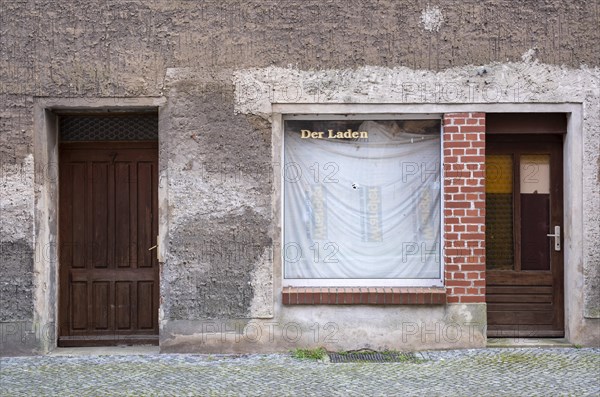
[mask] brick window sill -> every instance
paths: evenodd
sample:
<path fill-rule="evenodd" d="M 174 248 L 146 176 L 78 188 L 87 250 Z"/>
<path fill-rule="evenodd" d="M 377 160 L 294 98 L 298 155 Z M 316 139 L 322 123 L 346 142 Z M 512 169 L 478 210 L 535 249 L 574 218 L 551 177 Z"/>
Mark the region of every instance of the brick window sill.
<path fill-rule="evenodd" d="M 446 303 L 446 289 L 442 287 L 349 287 L 284 287 L 282 293 L 282 303 L 285 305 L 441 305 Z"/>

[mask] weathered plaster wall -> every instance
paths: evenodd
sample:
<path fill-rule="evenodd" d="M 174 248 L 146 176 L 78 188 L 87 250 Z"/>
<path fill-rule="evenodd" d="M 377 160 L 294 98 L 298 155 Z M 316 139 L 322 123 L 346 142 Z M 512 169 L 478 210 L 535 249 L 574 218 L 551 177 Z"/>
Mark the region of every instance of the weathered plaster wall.
<path fill-rule="evenodd" d="M 600 8 L 597 1 L 569 2 L 554 0 L 520 2 L 517 6 L 510 0 L 458 1 L 389 1 L 365 2 L 358 0 L 332 2 L 284 0 L 224 2 L 213 0 L 200 3 L 186 0 L 165 1 L 113 0 L 98 2 L 92 7 L 84 1 L 2 1 L 2 46 L 7 57 L 7 69 L 26 78 L 4 81 L 7 92 L 28 94 L 117 96 L 142 95 L 161 90 L 166 67 L 202 67 L 213 69 L 295 65 L 302 69 L 352 67 L 359 65 L 404 66 L 414 69 L 440 70 L 459 65 L 517 61 L 530 49 L 541 62 L 578 67 L 582 64 L 596 65 L 600 57 L 598 23 L 600 19 Z"/>
<path fill-rule="evenodd" d="M 584 101 L 585 149 L 585 237 L 584 289 L 586 316 L 598 317 L 600 251 L 595 243 L 600 237 L 599 207 L 598 112 L 592 105 L 599 97 L 588 93 L 597 87 L 600 52 L 600 2 L 526 1 L 515 7 L 512 1 L 380 1 L 376 2 L 266 1 L 220 2 L 112 0 L 91 4 L 82 1 L 6 0 L 0 2 L 0 244 L 0 316 L 4 334 L 13 333 L 15 321 L 46 321 L 33 304 L 53 290 L 37 276 L 51 265 L 33 255 L 36 235 L 45 221 L 35 218 L 34 192 L 50 179 L 43 177 L 52 164 L 34 166 L 33 97 L 73 98 L 73 106 L 103 98 L 169 97 L 161 115 L 161 154 L 169 158 L 160 170 L 165 188 L 162 238 L 164 259 L 161 322 L 224 317 L 267 317 L 274 314 L 270 273 L 274 245 L 271 206 L 271 131 L 263 99 L 254 99 L 245 79 L 266 80 L 259 75 L 272 72 L 284 78 L 272 94 L 294 99 L 294 74 L 317 84 L 302 94 L 299 100 L 308 96 L 317 101 L 377 100 L 376 92 L 365 94 L 364 90 L 382 90 L 390 101 L 432 102 L 436 89 L 414 86 L 386 89 L 386 76 L 396 74 L 398 81 L 414 83 L 457 82 L 463 87 L 472 78 L 480 91 L 488 80 L 501 81 L 505 75 L 524 84 L 533 101 Z M 468 102 L 487 102 L 496 95 L 490 87 Z M 451 86 L 446 85 L 445 101 L 454 102 Z M 309 71 L 323 70 L 319 76 Z M 501 96 L 515 97 L 510 91 Z M 480 65 L 493 65 L 490 71 Z"/>
<path fill-rule="evenodd" d="M 485 346 L 485 305 L 481 304 L 422 307 L 415 306 L 402 308 L 365 306 L 299 306 L 277 309 L 274 319 L 209 319 L 189 321 L 171 321 L 163 329 L 165 335 L 161 342 L 161 352 L 218 352 L 227 351 L 240 353 L 257 352 L 288 351 L 297 348 L 312 348 L 323 346 L 330 350 L 356 350 L 365 348 L 378 350 L 395 349 L 405 351 L 433 348 L 469 348 Z"/>
<path fill-rule="evenodd" d="M 430 108 L 422 105 L 435 104 L 438 112 L 451 112 L 455 105 L 470 104 L 470 111 L 503 111 L 490 105 L 519 104 L 578 103 L 582 105 L 581 113 L 575 113 L 572 117 L 582 117 L 570 131 L 566 141 L 573 152 L 567 152 L 566 162 L 571 169 L 565 178 L 571 179 L 575 174 L 584 179 L 581 193 L 570 180 L 564 187 L 571 206 L 565 208 L 565 240 L 568 247 L 565 258 L 567 306 L 567 335 L 572 341 L 594 344 L 600 343 L 597 314 L 600 303 L 600 258 L 598 248 L 594 242 L 600 237 L 600 225 L 597 221 L 597 214 L 600 209 L 600 183 L 597 166 L 600 156 L 600 69 L 584 67 L 579 69 L 543 64 L 533 58 L 525 62 L 458 67 L 438 72 L 398 68 L 366 67 L 353 69 L 311 70 L 272 67 L 261 69 L 255 68 L 236 71 L 234 80 L 236 88 L 236 111 L 245 114 L 256 114 L 269 118 L 274 104 L 310 104 L 303 109 L 319 114 L 324 109 L 309 105 L 316 102 L 338 104 L 398 104 L 397 113 L 413 104 L 407 112 L 425 112 Z M 583 170 L 581 174 L 571 173 L 580 160 Z M 325 93 L 321 87 L 336 87 Z M 522 108 L 516 111 L 537 111 Z"/>
<path fill-rule="evenodd" d="M 169 68 L 165 86 L 168 102 L 162 115 L 169 120 L 169 128 L 161 137 L 165 144 L 168 166 L 168 183 L 169 221 L 167 257 L 163 281 L 164 320 L 183 320 L 269 316 L 273 312 L 268 306 L 258 307 L 254 302 L 272 299 L 270 264 L 272 241 L 269 233 L 270 221 L 270 171 L 271 167 L 270 124 L 258 117 L 234 115 L 232 86 L 230 81 L 211 80 L 202 72 L 183 73 Z M 215 89 L 221 89 L 219 96 L 205 91 L 208 83 Z M 264 279 L 256 281 L 256 274 L 264 274 Z"/>
<path fill-rule="evenodd" d="M 2 282 L 0 286 L 0 322 L 15 320 L 25 321 L 31 318 L 33 311 L 33 264 L 34 260 L 33 247 L 33 225 L 30 217 L 33 210 L 33 199 L 29 189 L 32 183 L 33 175 L 33 156 L 30 154 L 21 159 L 12 158 L 10 162 L 3 163 L 3 178 L 0 183 L 3 193 L 0 197 L 0 236 L 10 236 L 10 239 L 3 239 L 0 244 L 0 255 L 2 259 L 2 265 L 0 271 L 2 275 Z M 13 219 L 20 219 L 22 222 L 12 222 Z M 22 223 L 23 219 L 30 221 Z"/>

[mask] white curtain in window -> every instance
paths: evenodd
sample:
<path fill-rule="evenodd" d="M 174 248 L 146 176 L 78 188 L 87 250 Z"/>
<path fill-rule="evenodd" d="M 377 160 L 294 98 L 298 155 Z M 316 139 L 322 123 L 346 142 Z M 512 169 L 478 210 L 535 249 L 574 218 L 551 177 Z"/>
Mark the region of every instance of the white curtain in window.
<path fill-rule="evenodd" d="M 368 139 L 349 140 L 328 138 L 326 130 L 322 139 L 302 138 L 299 131 L 285 131 L 284 201 L 284 278 L 289 279 L 440 279 L 440 135 L 405 133 L 393 122 L 366 121 L 361 124 L 359 131 L 368 131 Z"/>

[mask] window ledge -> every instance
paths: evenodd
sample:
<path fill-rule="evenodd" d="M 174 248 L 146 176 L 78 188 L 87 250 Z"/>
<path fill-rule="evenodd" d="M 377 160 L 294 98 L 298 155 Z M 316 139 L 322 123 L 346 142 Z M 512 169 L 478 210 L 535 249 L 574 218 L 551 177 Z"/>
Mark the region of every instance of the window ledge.
<path fill-rule="evenodd" d="M 284 287 L 282 293 L 282 303 L 285 305 L 440 305 L 446 303 L 446 289 L 443 287 L 391 287 Z"/>

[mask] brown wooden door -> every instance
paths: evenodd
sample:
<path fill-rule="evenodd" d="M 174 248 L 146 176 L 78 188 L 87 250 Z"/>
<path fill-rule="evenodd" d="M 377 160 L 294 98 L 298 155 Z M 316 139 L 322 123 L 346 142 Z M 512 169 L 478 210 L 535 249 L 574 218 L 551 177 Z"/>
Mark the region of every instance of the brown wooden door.
<path fill-rule="evenodd" d="M 555 234 L 555 228 L 559 227 L 561 236 L 563 231 L 562 135 L 544 135 L 526 136 L 512 135 L 508 136 L 489 136 L 486 151 L 486 289 L 488 337 L 564 337 L 563 286 L 563 261 L 562 236 L 557 240 L 547 234 Z"/>
<path fill-rule="evenodd" d="M 59 219 L 60 235 L 59 346 L 109 345 L 113 344 L 156 343 L 158 332 L 159 270 L 155 250 L 149 250 L 156 244 L 157 226 L 157 146 L 156 142 L 140 143 L 95 142 L 91 143 L 63 143 L 60 150 L 60 210 Z"/>

